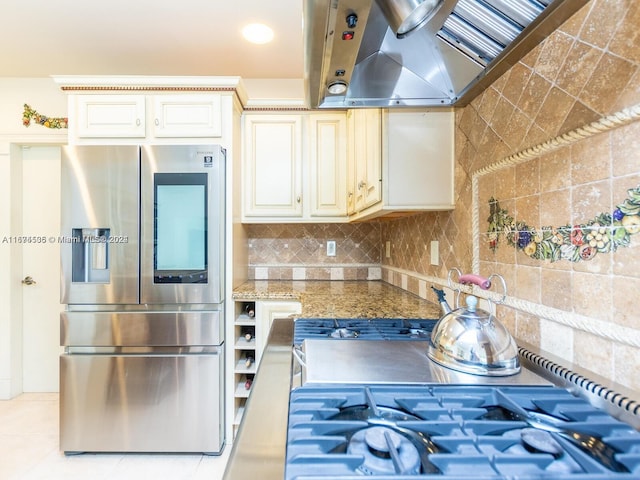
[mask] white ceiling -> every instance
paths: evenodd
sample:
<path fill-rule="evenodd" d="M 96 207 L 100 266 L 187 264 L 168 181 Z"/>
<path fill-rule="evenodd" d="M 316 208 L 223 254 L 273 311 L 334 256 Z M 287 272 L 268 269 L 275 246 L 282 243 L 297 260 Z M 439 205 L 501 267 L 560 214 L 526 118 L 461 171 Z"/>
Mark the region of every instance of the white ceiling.
<path fill-rule="evenodd" d="M 302 18 L 302 0 L 2 0 L 0 9 L 0 77 L 40 77 L 52 75 L 133 75 L 240 76 L 244 78 L 281 78 L 298 79 L 303 77 Z M 245 24 L 259 21 L 268 24 L 275 32 L 275 40 L 267 45 L 252 45 L 242 38 L 240 31 Z"/>

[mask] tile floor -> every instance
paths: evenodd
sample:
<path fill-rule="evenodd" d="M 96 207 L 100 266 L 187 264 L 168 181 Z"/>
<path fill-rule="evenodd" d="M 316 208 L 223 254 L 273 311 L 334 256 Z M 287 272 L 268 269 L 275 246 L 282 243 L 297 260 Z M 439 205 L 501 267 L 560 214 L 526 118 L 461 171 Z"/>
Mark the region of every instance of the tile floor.
<path fill-rule="evenodd" d="M 228 445 L 221 456 L 208 456 L 193 454 L 166 455 L 162 454 L 86 454 L 71 456 L 66 456 L 58 450 L 58 393 L 27 393 L 10 400 L 0 400 L 0 476 L 0 480 L 119 480 L 149 478 L 156 480 L 199 480 L 203 479 L 212 480 L 221 479 L 231 449 Z"/>

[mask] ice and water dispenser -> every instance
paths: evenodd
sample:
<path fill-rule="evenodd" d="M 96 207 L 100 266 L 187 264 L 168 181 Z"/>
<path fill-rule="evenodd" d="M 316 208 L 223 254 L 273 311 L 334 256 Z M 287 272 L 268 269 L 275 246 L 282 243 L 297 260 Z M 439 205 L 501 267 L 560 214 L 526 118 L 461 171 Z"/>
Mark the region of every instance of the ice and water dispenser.
<path fill-rule="evenodd" d="M 91 283 L 109 283 L 110 279 L 109 260 L 110 251 L 109 246 L 110 228 L 72 228 L 72 282 Z"/>

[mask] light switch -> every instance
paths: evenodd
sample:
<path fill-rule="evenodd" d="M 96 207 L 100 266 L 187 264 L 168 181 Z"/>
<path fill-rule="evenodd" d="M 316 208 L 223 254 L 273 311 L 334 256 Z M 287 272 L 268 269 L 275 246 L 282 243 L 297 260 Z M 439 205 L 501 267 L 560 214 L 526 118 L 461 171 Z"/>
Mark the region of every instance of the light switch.
<path fill-rule="evenodd" d="M 430 248 L 430 264 L 435 266 L 439 265 L 439 242 L 437 241 L 431 241 Z"/>
<path fill-rule="evenodd" d="M 391 245 L 390 241 L 386 241 L 385 244 L 385 258 L 390 258 L 391 256 Z"/>

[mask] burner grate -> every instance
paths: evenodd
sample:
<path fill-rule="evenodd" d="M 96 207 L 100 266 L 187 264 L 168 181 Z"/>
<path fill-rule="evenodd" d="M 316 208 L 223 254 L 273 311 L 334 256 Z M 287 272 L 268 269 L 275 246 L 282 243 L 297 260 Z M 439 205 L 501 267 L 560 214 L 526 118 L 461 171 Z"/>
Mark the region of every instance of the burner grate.
<path fill-rule="evenodd" d="M 331 338 L 343 340 L 348 339 L 371 340 L 428 340 L 437 321 L 436 319 L 340 319 L 318 318 L 303 318 L 295 321 L 294 330 L 294 345 L 301 345 L 305 339 L 314 339 Z"/>
<path fill-rule="evenodd" d="M 640 433 L 563 389 L 556 387 L 427 386 L 411 385 L 306 385 L 291 392 L 285 480 L 355 479 L 364 474 L 383 479 L 435 478 L 450 479 L 529 479 L 540 478 L 593 480 L 640 479 Z M 522 411 L 545 416 L 545 421 L 553 421 L 561 428 L 600 438 L 614 452 L 608 464 L 563 435 L 532 427 L 528 417 L 523 421 Z M 551 449 L 541 444 L 550 439 L 560 450 Z"/>

